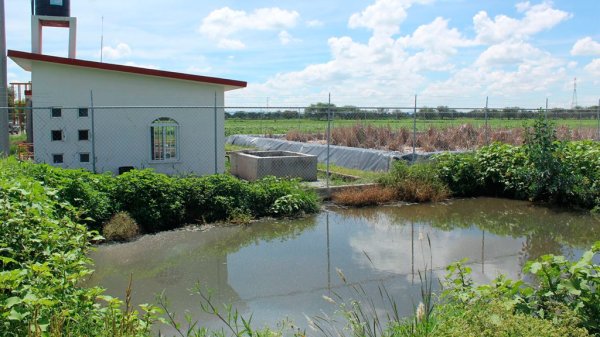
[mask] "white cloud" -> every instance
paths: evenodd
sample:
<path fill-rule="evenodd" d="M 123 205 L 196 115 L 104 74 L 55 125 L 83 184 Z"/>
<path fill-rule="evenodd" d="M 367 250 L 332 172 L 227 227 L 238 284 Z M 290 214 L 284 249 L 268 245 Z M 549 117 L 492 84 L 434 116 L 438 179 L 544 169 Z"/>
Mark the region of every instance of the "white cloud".
<path fill-rule="evenodd" d="M 399 40 L 402 44 L 408 47 L 420 48 L 446 54 L 452 54 L 456 53 L 456 48 L 470 46 L 474 44 L 471 40 L 465 39 L 459 31 L 455 28 L 448 28 L 448 20 L 438 17 L 432 23 L 420 26 L 414 31 L 412 35 L 404 37 Z"/>
<path fill-rule="evenodd" d="M 293 42 L 297 42 L 301 40 L 295 38 L 288 32 L 284 30 L 278 34 L 278 35 L 280 42 L 283 45 L 287 45 Z"/>
<path fill-rule="evenodd" d="M 594 83 L 596 83 L 600 82 L 597 78 L 600 78 L 600 58 L 595 58 L 597 59 L 592 60 L 592 62 L 585 66 L 585 70 L 590 73 L 591 76 L 596 78 Z"/>
<path fill-rule="evenodd" d="M 314 19 L 316 20 L 312 20 L 306 21 L 306 26 L 311 28 L 315 28 L 324 26 L 324 23 L 322 21 L 318 20 Z"/>
<path fill-rule="evenodd" d="M 477 34 L 476 40 L 483 44 L 491 44 L 500 42 L 511 39 L 526 39 L 535 34 L 553 27 L 563 21 L 573 17 L 570 13 L 553 8 L 551 2 L 546 2 L 532 6 L 528 3 L 522 3 L 517 5 L 518 10 L 526 14 L 521 20 L 502 15 L 498 15 L 492 20 L 485 11 L 481 11 L 473 17 L 474 27 Z"/>
<path fill-rule="evenodd" d="M 103 57 L 107 59 L 120 59 L 124 57 L 131 56 L 132 52 L 131 48 L 125 43 L 118 43 L 116 47 L 106 46 L 102 48 Z"/>
<path fill-rule="evenodd" d="M 535 59 L 543 56 L 544 52 L 528 43 L 520 41 L 513 42 L 511 41 L 506 41 L 501 43 L 493 45 L 488 48 L 481 54 L 476 62 L 476 65 L 481 66 L 488 66 L 518 64 L 528 59 Z"/>
<path fill-rule="evenodd" d="M 596 42 L 590 37 L 586 37 L 577 41 L 573 46 L 570 52 L 574 56 L 580 56 L 589 55 L 593 56 L 600 55 L 600 43 Z"/>
<path fill-rule="evenodd" d="M 222 49 L 236 50 L 240 50 L 245 48 L 246 47 L 244 43 L 242 41 L 233 39 L 222 39 L 218 41 L 217 46 Z"/>
<path fill-rule="evenodd" d="M 208 16 L 204 18 L 198 31 L 205 36 L 218 42 L 218 47 L 226 49 L 241 49 L 245 47 L 244 43 L 241 40 L 230 37 L 237 33 L 251 31 L 262 31 L 287 29 L 296 26 L 298 20 L 300 16 L 298 12 L 294 11 L 290 11 L 278 8 L 263 8 L 257 9 L 250 13 L 240 10 L 233 10 L 228 7 L 224 7 L 211 12 Z"/>
<path fill-rule="evenodd" d="M 407 15 L 406 10 L 416 3 L 429 3 L 433 0 L 375 0 L 377 1 L 359 13 L 353 14 L 350 18 L 348 24 L 350 28 L 367 28 L 373 31 L 375 35 L 379 35 L 390 36 L 399 32 L 399 25 L 406 19 Z"/>

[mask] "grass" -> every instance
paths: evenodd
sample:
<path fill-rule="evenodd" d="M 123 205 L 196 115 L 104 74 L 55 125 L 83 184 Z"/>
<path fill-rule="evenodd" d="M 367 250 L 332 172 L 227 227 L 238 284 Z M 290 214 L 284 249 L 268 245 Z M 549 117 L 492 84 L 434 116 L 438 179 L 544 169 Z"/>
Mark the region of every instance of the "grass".
<path fill-rule="evenodd" d="M 25 133 L 21 133 L 23 134 L 11 135 L 9 137 L 10 149 L 10 153 L 12 154 L 16 154 L 17 152 L 17 144 L 21 143 L 26 141 L 27 137 Z"/>
<path fill-rule="evenodd" d="M 257 148 L 250 146 L 245 146 L 230 144 L 226 143 L 225 146 L 225 151 L 228 152 L 233 151 L 252 150 L 256 150 Z"/>
<path fill-rule="evenodd" d="M 334 165 L 330 165 L 330 172 L 332 172 L 330 183 L 333 185 L 360 184 L 375 183 L 384 173 L 380 172 L 364 171 L 356 169 L 347 168 Z M 326 179 L 326 173 L 324 173 L 327 167 L 325 163 L 320 163 L 316 166 L 320 171 L 318 175 L 320 179 Z M 341 178 L 340 175 L 357 177 L 358 179 L 354 180 Z"/>
<path fill-rule="evenodd" d="M 332 195 L 333 202 L 339 205 L 354 207 L 374 206 L 390 202 L 396 199 L 396 192 L 391 188 L 377 185 L 363 188 L 352 188 L 343 190 Z"/>
<path fill-rule="evenodd" d="M 323 120 L 301 119 L 280 119 L 246 120 L 232 118 L 225 121 L 225 135 L 242 134 L 267 135 L 286 134 L 291 130 L 295 130 L 304 133 L 320 133 L 325 134 L 327 129 L 327 121 Z M 332 123 L 332 128 L 339 127 L 349 127 L 358 124 L 368 125 L 380 127 L 389 127 L 394 130 L 405 128 L 412 130 L 414 120 L 405 118 L 396 120 L 334 120 Z M 448 120 L 417 120 L 417 131 L 425 131 L 432 127 L 436 128 L 454 126 L 459 126 L 465 124 L 470 124 L 474 127 L 480 127 L 485 126 L 485 120 L 481 119 L 465 118 Z M 488 126 L 493 129 L 500 128 L 516 128 L 521 127 L 525 123 L 531 124 L 534 119 L 488 119 Z M 565 126 L 571 128 L 597 128 L 598 122 L 592 119 L 581 120 L 573 119 L 559 119 L 554 121 L 557 126 Z"/>

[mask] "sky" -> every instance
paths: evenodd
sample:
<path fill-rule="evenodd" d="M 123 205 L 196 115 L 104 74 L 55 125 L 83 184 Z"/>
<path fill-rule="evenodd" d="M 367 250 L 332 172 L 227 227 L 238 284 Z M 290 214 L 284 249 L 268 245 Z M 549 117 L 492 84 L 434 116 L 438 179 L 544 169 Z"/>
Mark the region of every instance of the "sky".
<path fill-rule="evenodd" d="M 531 108 L 544 107 L 547 98 L 550 107 L 571 107 L 574 83 L 577 77 L 577 103 L 582 106 L 597 105 L 600 98 L 600 30 L 597 19 L 600 8 L 600 0 L 515 1 L 509 0 L 308 0 L 207 1 L 160 0 L 71 0 L 71 16 L 77 17 L 77 58 L 99 62 L 102 53 L 103 62 L 152 68 L 246 81 L 248 88 L 227 92 L 226 106 L 301 106 L 329 100 L 336 105 L 402 107 L 413 106 L 416 94 L 419 106 L 483 107 L 488 96 L 490 107 L 518 106 Z M 7 49 L 31 51 L 30 1 L 5 0 Z M 67 57 L 68 29 L 44 28 L 43 53 Z M 31 75 L 9 60 L 8 82 L 28 81 Z"/>

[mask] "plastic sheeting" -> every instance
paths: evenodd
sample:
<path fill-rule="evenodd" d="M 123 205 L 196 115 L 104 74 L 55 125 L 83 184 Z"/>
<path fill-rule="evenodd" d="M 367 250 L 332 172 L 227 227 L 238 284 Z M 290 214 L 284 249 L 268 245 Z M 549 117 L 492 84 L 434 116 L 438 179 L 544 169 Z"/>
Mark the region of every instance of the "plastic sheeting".
<path fill-rule="evenodd" d="M 403 153 L 392 151 L 386 151 L 358 148 L 330 145 L 330 163 L 334 165 L 349 168 L 357 169 L 365 171 L 388 171 L 394 160 L 405 160 L 410 162 L 425 159 L 439 152 L 425 153 L 417 153 L 414 159 L 412 153 Z M 227 138 L 227 143 L 243 146 L 251 146 L 263 150 L 274 150 L 298 152 L 317 156 L 319 162 L 324 164 L 327 160 L 327 145 L 311 143 L 307 143 L 288 141 L 279 139 L 267 138 L 243 135 L 232 135 Z"/>

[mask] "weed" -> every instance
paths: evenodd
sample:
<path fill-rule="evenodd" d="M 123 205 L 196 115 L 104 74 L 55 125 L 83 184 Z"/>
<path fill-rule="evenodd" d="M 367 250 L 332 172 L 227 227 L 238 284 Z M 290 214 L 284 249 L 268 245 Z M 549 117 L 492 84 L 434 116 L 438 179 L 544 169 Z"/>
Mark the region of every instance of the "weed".
<path fill-rule="evenodd" d="M 356 207 L 360 207 L 378 205 L 392 201 L 396 199 L 396 193 L 394 189 L 388 187 L 378 186 L 368 186 L 370 187 L 358 188 L 349 188 L 332 194 L 332 198 L 333 202 L 340 205 Z"/>
<path fill-rule="evenodd" d="M 105 239 L 109 241 L 127 241 L 131 240 L 140 234 L 140 230 L 139 226 L 133 218 L 126 212 L 119 212 L 114 215 L 108 222 L 104 224 L 102 233 Z"/>

